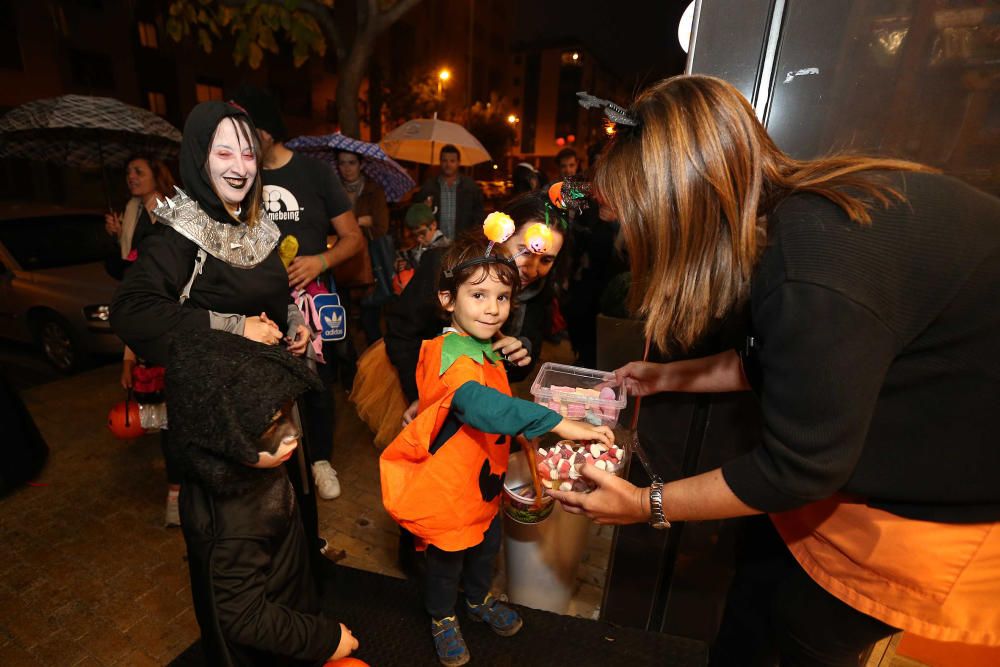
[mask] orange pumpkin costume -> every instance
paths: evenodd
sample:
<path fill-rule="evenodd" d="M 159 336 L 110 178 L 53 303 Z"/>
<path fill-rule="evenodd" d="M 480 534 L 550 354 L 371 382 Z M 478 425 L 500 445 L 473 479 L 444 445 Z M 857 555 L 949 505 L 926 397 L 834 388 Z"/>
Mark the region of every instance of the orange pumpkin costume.
<path fill-rule="evenodd" d="M 383 503 L 394 520 L 416 536 L 418 550 L 431 544 L 444 551 L 458 551 L 478 545 L 499 509 L 510 448 L 510 436 L 523 432 L 529 438 L 551 431 L 562 419 L 558 414 L 542 406 L 511 397 L 505 369 L 488 344 L 462 334 L 448 333 L 423 343 L 416 371 L 419 396 L 419 414 L 381 454 L 380 463 Z"/>

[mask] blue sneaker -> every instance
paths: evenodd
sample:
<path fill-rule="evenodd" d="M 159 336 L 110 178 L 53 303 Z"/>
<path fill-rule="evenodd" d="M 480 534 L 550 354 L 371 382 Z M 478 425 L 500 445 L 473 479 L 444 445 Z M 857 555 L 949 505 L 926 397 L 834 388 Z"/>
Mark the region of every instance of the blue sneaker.
<path fill-rule="evenodd" d="M 498 635 L 506 637 L 516 634 L 523 627 L 523 620 L 515 610 L 496 599 L 488 593 L 485 599 L 481 604 L 473 604 L 466 599 L 467 612 L 473 620 L 484 622 Z"/>
<path fill-rule="evenodd" d="M 442 665 L 449 666 L 465 665 L 470 659 L 470 655 L 458 624 L 456 616 L 452 615 L 439 620 L 432 618 L 431 629 L 437 655 Z"/>

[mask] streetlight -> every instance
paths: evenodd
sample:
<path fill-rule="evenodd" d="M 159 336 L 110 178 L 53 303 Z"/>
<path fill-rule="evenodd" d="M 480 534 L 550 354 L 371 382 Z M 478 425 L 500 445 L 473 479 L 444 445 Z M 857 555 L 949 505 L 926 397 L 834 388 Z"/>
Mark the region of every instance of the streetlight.
<path fill-rule="evenodd" d="M 519 118 L 514 114 L 512 113 L 507 116 L 507 122 L 511 125 L 515 125 L 519 122 Z"/>
<path fill-rule="evenodd" d="M 438 73 L 437 77 L 438 79 L 438 87 L 437 91 L 439 97 L 442 93 L 442 88 L 443 84 L 449 80 L 451 76 L 451 72 L 446 68 L 442 68 Z"/>

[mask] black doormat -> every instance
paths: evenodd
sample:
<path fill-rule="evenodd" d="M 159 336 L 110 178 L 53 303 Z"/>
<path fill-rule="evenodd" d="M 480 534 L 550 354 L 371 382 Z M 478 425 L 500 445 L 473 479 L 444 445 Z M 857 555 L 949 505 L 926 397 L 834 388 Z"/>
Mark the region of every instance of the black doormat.
<path fill-rule="evenodd" d="M 616 626 L 607 623 L 520 607 L 525 626 L 516 636 L 507 638 L 497 636 L 483 624 L 474 622 L 459 611 L 459 619 L 474 665 L 501 667 L 564 666 L 569 667 L 603 666 L 616 667 L 663 666 L 705 666 L 706 646 L 699 641 Z M 323 573 L 325 585 L 324 608 L 329 616 L 346 624 L 360 641 L 360 648 L 353 655 L 375 667 L 438 665 L 430 633 L 429 619 L 422 607 L 419 588 L 416 583 L 336 565 L 329 561 Z M 197 641 L 170 664 L 178 667 L 202 666 L 206 663 Z"/>

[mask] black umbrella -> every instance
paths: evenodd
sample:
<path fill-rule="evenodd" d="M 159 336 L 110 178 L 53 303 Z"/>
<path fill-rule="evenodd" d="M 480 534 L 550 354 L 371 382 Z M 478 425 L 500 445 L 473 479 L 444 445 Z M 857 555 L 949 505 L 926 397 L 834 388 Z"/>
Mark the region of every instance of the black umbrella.
<path fill-rule="evenodd" d="M 112 98 L 78 95 L 65 95 L 59 97 L 32 101 L 13 109 L 0 118 L 0 157 L 17 157 L 87 168 L 99 168 L 105 181 L 105 196 L 108 192 L 104 166 L 124 166 L 129 156 L 140 153 L 156 158 L 169 159 L 177 157 L 182 133 L 169 123 L 155 114 Z"/>

